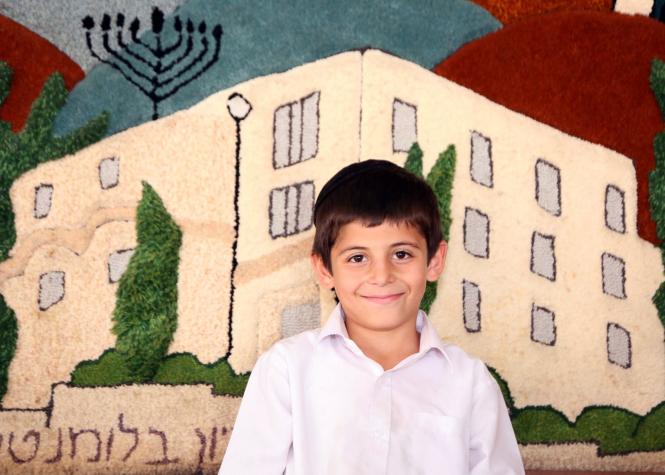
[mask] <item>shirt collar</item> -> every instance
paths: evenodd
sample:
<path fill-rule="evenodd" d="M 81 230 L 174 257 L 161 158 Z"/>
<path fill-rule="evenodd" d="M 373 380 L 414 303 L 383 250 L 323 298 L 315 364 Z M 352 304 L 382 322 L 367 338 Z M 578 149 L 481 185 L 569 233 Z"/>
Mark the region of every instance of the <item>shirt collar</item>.
<path fill-rule="evenodd" d="M 445 345 L 432 325 L 424 311 L 419 310 L 416 321 L 416 329 L 420 335 L 420 342 L 419 353 L 423 354 L 432 349 L 438 350 L 450 363 L 450 359 L 444 350 Z M 331 313 L 326 323 L 321 329 L 318 338 L 319 342 L 330 336 L 339 335 L 348 340 L 349 336 L 344 321 L 345 317 L 340 304 L 337 304 Z"/>

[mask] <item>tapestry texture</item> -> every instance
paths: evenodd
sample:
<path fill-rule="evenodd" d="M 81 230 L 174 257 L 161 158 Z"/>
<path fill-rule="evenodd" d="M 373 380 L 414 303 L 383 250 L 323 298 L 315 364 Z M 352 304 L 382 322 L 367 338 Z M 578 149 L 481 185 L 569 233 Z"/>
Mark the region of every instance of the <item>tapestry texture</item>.
<path fill-rule="evenodd" d="M 445 274 L 428 288 L 422 304 L 442 338 L 484 361 L 501 387 L 527 469 L 665 471 L 665 0 L 551 0 L 539 2 L 494 0 L 337 0 L 154 0 L 150 2 L 74 0 L 11 0 L 0 3 L 0 473 L 217 473 L 247 381 L 256 359 L 277 340 L 322 325 L 335 304 L 333 294 L 317 286 L 310 267 L 314 201 L 323 184 L 344 165 L 368 159 L 387 159 L 427 179 L 437 194 L 448 252 Z"/>

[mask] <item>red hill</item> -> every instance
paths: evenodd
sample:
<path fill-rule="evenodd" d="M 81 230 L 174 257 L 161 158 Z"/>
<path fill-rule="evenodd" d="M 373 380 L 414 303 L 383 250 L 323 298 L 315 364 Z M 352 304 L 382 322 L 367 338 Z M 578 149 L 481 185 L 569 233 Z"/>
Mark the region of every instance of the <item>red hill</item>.
<path fill-rule="evenodd" d="M 548 13 L 579 10 L 611 11 L 613 6 L 613 0 L 500 0 L 471 0 L 475 3 L 481 6 L 487 10 L 504 25 L 525 19 L 532 16 L 542 15 Z"/>
<path fill-rule="evenodd" d="M 9 122 L 16 133 L 24 126 L 32 103 L 39 94 L 48 76 L 57 71 L 61 73 L 65 80 L 66 87 L 70 89 L 85 76 L 82 69 L 66 55 L 59 50 L 54 45 L 32 31 L 4 16 L 0 15 L 0 60 L 9 64 L 13 71 L 13 79 L 9 95 L 0 108 L 0 119 Z"/>

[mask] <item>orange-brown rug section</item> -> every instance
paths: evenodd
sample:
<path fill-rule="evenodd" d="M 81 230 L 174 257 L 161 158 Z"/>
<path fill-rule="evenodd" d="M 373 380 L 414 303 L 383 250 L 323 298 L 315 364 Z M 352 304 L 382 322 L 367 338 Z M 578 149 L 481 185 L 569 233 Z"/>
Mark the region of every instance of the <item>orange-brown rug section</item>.
<path fill-rule="evenodd" d="M 8 63 L 14 72 L 10 93 L 0 109 L 0 119 L 11 123 L 12 129 L 16 132 L 22 129 L 28 116 L 31 104 L 39 94 L 46 80 L 53 72 L 58 71 L 63 75 L 67 89 L 71 88 L 84 77 L 84 73 L 80 67 L 54 45 L 32 31 L 4 16 L 0 15 L 0 60 Z"/>
<path fill-rule="evenodd" d="M 516 23 L 468 44 L 434 68 L 435 72 L 475 91 L 498 103 L 570 134 L 618 151 L 634 160 L 638 183 L 638 233 L 643 238 L 658 244 L 655 225 L 650 216 L 648 197 L 648 173 L 654 168 L 653 139 L 665 126 L 649 84 L 651 61 L 655 57 L 665 60 L 665 25 L 647 17 L 598 12 L 552 13 Z"/>
<path fill-rule="evenodd" d="M 534 16 L 557 12 L 582 10 L 601 11 L 612 11 L 613 4 L 612 0 L 540 0 L 536 1 L 532 0 L 471 0 L 475 3 L 481 6 L 487 10 L 502 23 L 506 25 Z"/>

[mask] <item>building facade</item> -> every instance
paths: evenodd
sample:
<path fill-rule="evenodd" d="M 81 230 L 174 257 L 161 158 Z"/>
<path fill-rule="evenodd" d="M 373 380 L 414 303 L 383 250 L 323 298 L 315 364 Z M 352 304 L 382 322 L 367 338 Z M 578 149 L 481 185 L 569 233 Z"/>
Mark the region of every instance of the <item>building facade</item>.
<path fill-rule="evenodd" d="M 4 407 L 44 407 L 52 383 L 66 381 L 78 361 L 95 358 L 115 343 L 110 324 L 115 288 L 136 244 L 132 226 L 143 179 L 152 185 L 183 232 L 178 285 L 178 326 L 170 352 L 193 352 L 204 363 L 226 356 L 237 373 L 250 371 L 259 354 L 280 338 L 320 325 L 334 303 L 328 291 L 318 291 L 309 268 L 314 199 L 326 180 L 342 167 L 360 160 L 383 157 L 403 166 L 408 150 L 415 141 L 423 148 L 425 174 L 451 143 L 457 152 L 447 264 L 430 317 L 443 337 L 493 366 L 508 383 L 517 406 L 551 404 L 572 419 L 587 405 L 610 404 L 644 414 L 665 395 L 665 349 L 662 326 L 650 298 L 664 277 L 659 250 L 637 236 L 636 181 L 632 160 L 613 151 L 566 134 L 514 112 L 414 64 L 376 50 L 347 52 L 281 73 L 249 81 L 216 94 L 188 110 L 117 134 L 72 156 L 40 166 L 19 179 L 12 189 L 18 239 L 10 260 L 0 266 L 1 291 L 19 319 L 19 343 Z M 74 345 L 65 346 L 74 328 L 79 328 Z M 112 225 L 115 230 L 105 237 L 102 231 Z M 85 278 L 77 269 L 91 269 Z"/>

